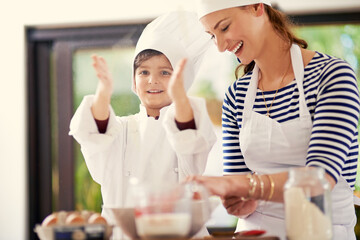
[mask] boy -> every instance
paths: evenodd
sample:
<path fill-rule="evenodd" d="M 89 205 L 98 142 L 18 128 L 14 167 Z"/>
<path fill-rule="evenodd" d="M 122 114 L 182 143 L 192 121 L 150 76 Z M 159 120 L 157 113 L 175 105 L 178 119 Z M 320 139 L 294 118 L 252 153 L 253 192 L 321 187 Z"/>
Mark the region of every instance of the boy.
<path fill-rule="evenodd" d="M 82 152 L 89 170 L 94 180 L 100 184 L 104 206 L 131 207 L 132 201 L 129 192 L 128 177 L 135 177 L 144 182 L 161 183 L 177 183 L 183 180 L 186 176 L 202 174 L 205 169 L 208 154 L 216 139 L 203 99 L 189 98 L 186 94 L 186 90 L 190 87 L 210 40 L 202 30 L 195 14 L 184 12 L 173 12 L 159 17 L 147 26 L 140 38 L 136 46 L 133 73 L 133 90 L 141 99 L 140 112 L 134 115 L 122 117 L 116 117 L 110 106 L 110 100 L 113 89 L 113 81 L 104 59 L 93 55 L 93 66 L 97 74 L 99 81 L 95 96 L 86 96 L 74 115 L 70 125 L 70 134 L 80 143 Z M 178 62 L 178 67 L 173 70 Z"/>

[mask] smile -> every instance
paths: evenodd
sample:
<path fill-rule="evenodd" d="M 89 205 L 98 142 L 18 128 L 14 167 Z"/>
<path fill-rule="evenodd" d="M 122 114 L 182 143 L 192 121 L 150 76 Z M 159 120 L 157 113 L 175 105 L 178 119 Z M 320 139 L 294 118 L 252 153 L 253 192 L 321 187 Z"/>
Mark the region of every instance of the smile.
<path fill-rule="evenodd" d="M 241 41 L 234 49 L 229 52 L 231 52 L 235 54 L 241 47 L 243 45 L 243 41 Z"/>
<path fill-rule="evenodd" d="M 161 93 L 164 91 L 162 90 L 148 90 L 147 93 Z"/>

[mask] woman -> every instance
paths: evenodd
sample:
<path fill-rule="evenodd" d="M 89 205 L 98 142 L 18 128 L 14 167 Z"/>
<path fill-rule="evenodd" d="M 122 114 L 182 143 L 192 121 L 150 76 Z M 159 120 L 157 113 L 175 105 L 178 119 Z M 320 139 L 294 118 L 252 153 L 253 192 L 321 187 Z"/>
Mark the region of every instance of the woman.
<path fill-rule="evenodd" d="M 284 219 L 283 187 L 288 177 L 288 168 L 307 166 L 320 167 L 324 169 L 332 191 L 333 239 L 355 239 L 354 230 L 356 219 L 354 208 L 353 192 L 355 181 L 358 155 L 357 128 L 359 117 L 359 97 L 356 77 L 350 66 L 344 61 L 315 51 L 307 50 L 307 43 L 292 34 L 286 17 L 271 7 L 268 0 L 200 0 L 198 6 L 198 18 L 221 52 L 228 51 L 234 53 L 244 67 L 244 75 L 229 87 L 223 103 L 223 139 L 224 173 L 228 177 L 203 177 L 197 176 L 192 178 L 208 187 L 212 193 L 221 196 L 228 212 L 239 217 L 237 231 L 262 228 L 271 234 L 286 238 Z"/>

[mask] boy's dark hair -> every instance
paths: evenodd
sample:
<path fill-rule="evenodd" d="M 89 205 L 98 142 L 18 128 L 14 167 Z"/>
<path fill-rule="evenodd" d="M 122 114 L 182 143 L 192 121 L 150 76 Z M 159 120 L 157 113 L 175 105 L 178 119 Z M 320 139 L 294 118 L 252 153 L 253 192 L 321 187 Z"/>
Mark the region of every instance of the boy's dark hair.
<path fill-rule="evenodd" d="M 135 74 L 136 69 L 145 61 L 146 61 L 152 57 L 155 56 L 163 55 L 163 53 L 159 51 L 151 49 L 146 49 L 137 54 L 137 56 L 135 58 L 133 65 L 133 70 L 134 68 L 133 74 Z"/>

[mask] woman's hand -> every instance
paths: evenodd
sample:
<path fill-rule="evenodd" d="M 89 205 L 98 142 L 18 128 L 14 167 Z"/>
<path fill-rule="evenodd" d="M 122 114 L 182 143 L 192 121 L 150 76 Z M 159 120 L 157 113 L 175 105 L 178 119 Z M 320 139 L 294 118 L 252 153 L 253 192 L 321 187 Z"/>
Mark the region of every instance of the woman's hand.
<path fill-rule="evenodd" d="M 245 218 L 255 211 L 258 204 L 257 200 L 249 199 L 251 200 L 245 200 L 245 201 L 240 197 L 227 197 L 221 200 L 223 205 L 226 209 L 229 214 L 236 216 L 240 218 Z"/>
<path fill-rule="evenodd" d="M 175 106 L 175 119 L 179 122 L 188 122 L 194 119 L 193 111 L 188 97 L 185 90 L 184 85 L 184 78 L 183 73 L 187 61 L 184 57 L 184 59 L 180 60 L 175 68 L 169 81 L 168 87 L 167 91 L 171 99 Z"/>
<path fill-rule="evenodd" d="M 98 120 L 106 120 L 109 116 L 109 107 L 111 99 L 111 96 L 113 92 L 113 79 L 108 69 L 107 63 L 106 63 L 105 59 L 96 55 L 92 55 L 93 62 L 92 65 L 94 69 L 99 80 L 94 100 L 93 104 L 91 108 L 92 112 L 94 118 Z"/>
<path fill-rule="evenodd" d="M 245 175 L 235 175 L 233 176 L 216 177 L 200 176 L 194 176 L 188 177 L 187 181 L 194 181 L 201 184 L 205 186 L 211 194 L 219 196 L 222 200 L 222 202 L 228 213 L 242 218 L 246 217 L 255 211 L 257 204 L 257 200 L 241 200 L 248 196 L 249 188 L 249 182 Z"/>

